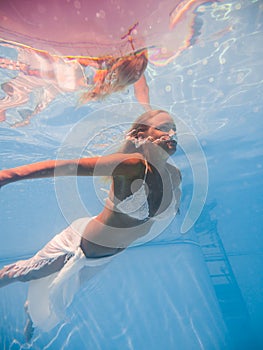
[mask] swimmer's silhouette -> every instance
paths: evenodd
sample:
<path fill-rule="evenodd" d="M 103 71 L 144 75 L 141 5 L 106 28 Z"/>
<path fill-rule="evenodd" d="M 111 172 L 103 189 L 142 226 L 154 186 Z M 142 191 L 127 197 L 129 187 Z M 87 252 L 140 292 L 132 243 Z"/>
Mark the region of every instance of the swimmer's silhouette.
<path fill-rule="evenodd" d="M 30 259 L 16 262 L 4 267 L 0 272 L 0 286 L 4 286 L 17 281 L 30 282 L 28 302 L 25 307 L 29 317 L 26 328 L 26 335 L 28 339 L 32 333 L 33 324 L 44 330 L 49 330 L 59 322 L 66 308 L 71 302 L 80 284 L 82 269 L 87 268 L 89 273 L 97 272 L 97 268 L 103 268 L 113 257 L 121 252 L 139 238 L 142 243 L 152 238 L 152 230 L 161 233 L 163 223 L 173 219 L 177 212 L 180 200 L 180 185 L 181 179 L 180 170 L 168 163 L 169 157 L 175 153 L 177 144 L 175 137 L 176 131 L 173 119 L 167 112 L 160 110 L 152 110 L 140 116 L 133 124 L 127 134 L 123 144 L 118 152 L 107 156 L 69 160 L 54 160 L 35 163 L 15 168 L 0 171 L 0 187 L 24 179 L 32 179 L 59 176 L 110 176 L 112 181 L 110 190 L 103 209 L 97 216 L 81 218 L 75 221 L 67 228 L 57 235 L 42 249 Z"/>

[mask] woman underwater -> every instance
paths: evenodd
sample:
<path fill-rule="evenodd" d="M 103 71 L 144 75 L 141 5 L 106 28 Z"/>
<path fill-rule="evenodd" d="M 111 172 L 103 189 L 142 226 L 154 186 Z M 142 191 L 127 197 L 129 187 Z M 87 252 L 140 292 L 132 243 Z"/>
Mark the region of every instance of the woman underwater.
<path fill-rule="evenodd" d="M 0 67 L 6 70 L 18 72 L 15 77 L 1 84 L 1 88 L 5 95 L 0 101 L 0 121 L 9 123 L 13 127 L 23 126 L 29 123 L 31 118 L 42 111 L 60 94 L 72 93 L 77 92 L 79 99 L 79 103 L 83 104 L 91 101 L 103 99 L 113 93 L 123 90 L 129 85 L 134 84 L 135 97 L 143 106 L 146 110 L 150 109 L 149 105 L 148 88 L 144 74 L 148 62 L 146 49 L 138 50 L 123 56 L 88 57 L 84 56 L 67 56 L 51 55 L 47 51 L 43 51 L 17 44 L 17 46 L 12 45 L 7 42 L 1 41 L 0 46 L 15 48 L 18 53 L 17 60 L 10 59 L 5 57 L 0 57 Z M 19 107 L 17 116 L 13 116 L 11 109 Z"/>
<path fill-rule="evenodd" d="M 177 143 L 175 138 L 176 128 L 173 119 L 167 112 L 160 110 L 151 110 L 143 114 L 136 120 L 127 134 L 121 149 L 116 153 L 99 157 L 68 160 L 49 160 L 0 171 L 0 183 L 1 187 L 16 181 L 57 176 L 110 176 L 112 181 L 109 194 L 102 212 L 95 217 L 78 219 L 62 232 L 54 237 L 50 242 L 31 259 L 19 261 L 4 267 L 0 272 L 0 287 L 16 281 L 31 281 L 29 287 L 27 306 L 29 317 L 27 332 L 33 325 L 47 331 L 55 326 L 63 317 L 65 308 L 71 303 L 72 299 L 80 284 L 80 275 L 84 268 L 94 272 L 97 267 L 105 265 L 115 256 L 140 238 L 146 239 L 154 227 L 160 220 L 174 217 L 178 209 L 180 198 L 180 187 L 181 178 L 180 171 L 168 162 L 169 157 L 175 153 Z"/>

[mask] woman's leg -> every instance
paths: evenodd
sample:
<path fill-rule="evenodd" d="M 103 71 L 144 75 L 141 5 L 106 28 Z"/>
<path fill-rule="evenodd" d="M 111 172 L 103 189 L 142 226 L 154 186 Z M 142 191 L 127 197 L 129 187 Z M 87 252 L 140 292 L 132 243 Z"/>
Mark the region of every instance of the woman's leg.
<path fill-rule="evenodd" d="M 26 260 L 21 260 L 6 266 L 0 271 L 0 287 L 2 287 L 16 281 L 26 282 L 32 280 L 39 279 L 50 275 L 58 271 L 60 271 L 70 258 L 74 256 L 76 251 L 80 244 L 80 233 L 74 228 L 75 222 L 73 224 L 57 235 L 50 241 L 39 251 L 31 258 Z"/>
<path fill-rule="evenodd" d="M 24 307 L 27 318 L 24 330 L 24 333 L 26 341 L 28 342 L 32 339 L 34 332 L 34 328 L 33 324 L 28 308 L 28 301 L 26 301 L 24 305 Z"/>
<path fill-rule="evenodd" d="M 43 259 L 36 262 L 36 256 L 30 259 L 26 260 L 22 260 L 12 264 L 5 266 L 0 272 L 0 287 L 4 286 L 17 281 L 25 282 L 45 277 L 58 271 L 62 269 L 62 268 L 69 259 L 68 253 L 60 256 L 55 259 L 54 258 L 48 259 Z"/>

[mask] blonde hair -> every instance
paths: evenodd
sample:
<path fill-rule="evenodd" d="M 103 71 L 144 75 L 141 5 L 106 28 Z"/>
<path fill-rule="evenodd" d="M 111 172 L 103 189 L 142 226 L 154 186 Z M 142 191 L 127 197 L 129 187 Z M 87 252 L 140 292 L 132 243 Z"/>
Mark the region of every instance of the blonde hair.
<path fill-rule="evenodd" d="M 96 73 L 94 77 L 94 87 L 90 90 L 82 94 L 80 98 L 80 103 L 82 104 L 87 102 L 91 100 L 97 100 L 102 99 L 114 92 L 121 91 L 127 86 L 133 84 L 140 79 L 147 66 L 148 61 L 147 56 L 147 52 L 145 49 L 132 53 L 127 56 L 121 57 L 115 59 L 111 58 L 105 59 L 106 69 L 99 69 Z"/>

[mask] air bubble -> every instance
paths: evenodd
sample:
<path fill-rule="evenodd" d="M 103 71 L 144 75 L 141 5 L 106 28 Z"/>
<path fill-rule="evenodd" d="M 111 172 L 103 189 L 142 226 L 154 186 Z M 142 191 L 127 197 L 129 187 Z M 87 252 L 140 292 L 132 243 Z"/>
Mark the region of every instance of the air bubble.
<path fill-rule="evenodd" d="M 76 0 L 75 2 L 74 0 L 74 7 L 77 9 L 81 9 L 81 5 L 80 1 Z"/>
<path fill-rule="evenodd" d="M 100 11 L 96 13 L 96 17 L 102 19 L 104 19 L 106 14 L 105 11 L 101 10 Z"/>
<path fill-rule="evenodd" d="M 166 85 L 165 90 L 167 92 L 171 92 L 172 88 L 171 85 Z"/>

